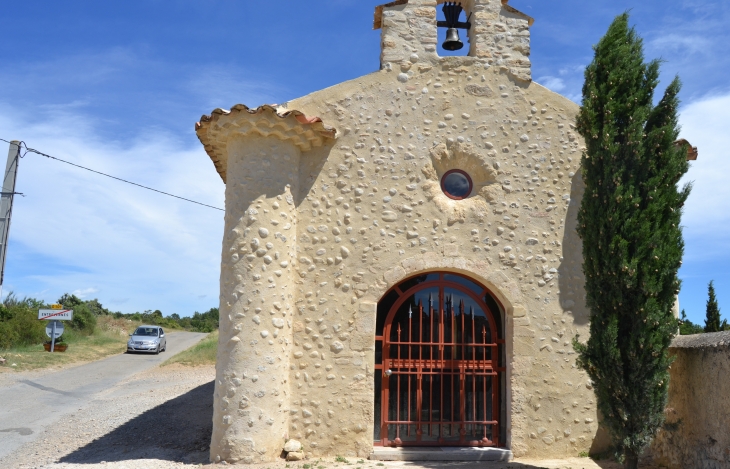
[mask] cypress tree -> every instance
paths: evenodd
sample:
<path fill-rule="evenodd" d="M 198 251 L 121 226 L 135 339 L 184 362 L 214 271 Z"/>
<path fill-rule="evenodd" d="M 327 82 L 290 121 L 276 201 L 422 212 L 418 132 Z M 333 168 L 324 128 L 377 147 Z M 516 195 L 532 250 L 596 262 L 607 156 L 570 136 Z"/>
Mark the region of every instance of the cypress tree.
<path fill-rule="evenodd" d="M 585 189 L 578 217 L 578 233 L 583 242 L 583 268 L 586 280 L 586 301 L 590 311 L 590 337 L 585 345 L 574 339 L 574 347 L 578 354 L 577 364 L 587 372 L 593 382 L 599 411 L 626 468 L 637 468 L 639 456 L 663 422 L 669 379 L 668 347 L 679 326 L 671 311 L 680 286 L 677 275 L 684 249 L 680 226 L 681 209 L 690 191 L 690 186 L 678 189 L 677 184 L 688 169 L 687 149 L 675 146 L 679 133 L 677 113 L 681 85 L 678 78 L 673 79 L 657 106 L 652 102 L 659 75 L 659 60 L 645 63 L 642 41 L 634 29 L 629 27 L 629 14 L 616 17 L 606 34 L 594 48 L 595 57 L 586 70 L 582 104 L 577 121 L 577 128 L 587 144 L 582 159 L 582 173 Z"/>
<path fill-rule="evenodd" d="M 719 332 L 723 330 L 724 324 L 721 324 L 721 319 L 720 310 L 716 299 L 713 281 L 710 281 L 708 288 L 708 299 L 706 305 L 706 316 L 704 332 Z"/>

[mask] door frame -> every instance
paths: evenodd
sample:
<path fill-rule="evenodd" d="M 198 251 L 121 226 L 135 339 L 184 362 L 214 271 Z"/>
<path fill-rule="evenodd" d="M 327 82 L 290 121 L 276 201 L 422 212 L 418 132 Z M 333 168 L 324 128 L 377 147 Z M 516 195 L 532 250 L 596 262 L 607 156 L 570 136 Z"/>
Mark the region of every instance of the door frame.
<path fill-rule="evenodd" d="M 380 413 L 381 439 L 373 442 L 375 446 L 488 446 L 505 447 L 501 440 L 501 430 L 506 423 L 502 418 L 503 397 L 501 390 L 507 367 L 499 365 L 500 357 L 504 360 L 505 342 L 501 328 L 496 324 L 494 311 L 483 300 L 487 294 L 501 309 L 501 304 L 495 295 L 480 282 L 470 276 L 461 273 L 437 270 L 423 273 L 403 279 L 381 298 L 380 302 L 393 290 L 399 295 L 388 311 L 382 333 L 374 338 L 382 344 L 382 362 L 375 365 L 375 373 L 379 373 L 382 378 L 380 396 L 373 396 L 380 401 Z M 492 374 L 483 376 L 493 376 L 492 387 L 492 417 L 496 416 L 493 426 L 493 442 L 486 439 L 475 441 L 461 439 L 458 443 L 441 441 L 427 442 L 420 441 L 404 443 L 397 438 L 393 441 L 388 439 L 388 416 L 389 378 L 384 374 L 389 360 L 395 360 L 389 357 L 389 343 L 384 339 L 391 336 L 392 322 L 400 307 L 413 295 L 419 291 L 434 287 L 439 289 L 438 305 L 440 322 L 444 318 L 444 289 L 452 288 L 470 297 L 483 310 L 491 331 L 491 343 L 484 346 L 494 347 L 495 351 L 489 361 Z M 413 286 L 404 291 L 399 287 L 417 276 L 438 274 L 438 279 L 430 280 Z M 463 284 L 444 279 L 444 275 L 455 275 L 465 279 L 481 288 L 479 295 Z M 459 387 L 461 394 L 460 407 L 465 406 L 463 377 L 467 374 L 462 368 L 459 374 Z M 443 328 L 439 328 L 439 339 L 433 345 L 444 347 Z M 505 318 L 498 312 L 503 328 Z M 417 383 L 421 383 L 420 374 L 417 370 Z M 418 409 L 421 394 L 417 389 Z M 461 421 L 464 421 L 464 413 L 460 412 Z M 460 360 L 466 362 L 472 360 Z"/>

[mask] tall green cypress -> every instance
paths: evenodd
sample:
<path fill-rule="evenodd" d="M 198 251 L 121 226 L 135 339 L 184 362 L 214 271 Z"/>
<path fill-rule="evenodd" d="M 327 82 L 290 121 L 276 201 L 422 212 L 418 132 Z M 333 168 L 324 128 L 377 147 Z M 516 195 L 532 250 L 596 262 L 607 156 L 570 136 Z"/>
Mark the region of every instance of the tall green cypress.
<path fill-rule="evenodd" d="M 690 191 L 689 185 L 678 191 L 677 184 L 688 169 L 687 149 L 675 146 L 679 133 L 677 114 L 681 84 L 678 78 L 674 79 L 657 105 L 652 102 L 659 75 L 659 61 L 644 62 L 643 42 L 634 29 L 629 27 L 629 17 L 626 13 L 616 18 L 606 34 L 595 47 L 594 61 L 586 68 L 582 103 L 576 127 L 585 140 L 586 148 L 582 158 L 582 173 L 585 189 L 578 217 L 578 233 L 582 240 L 587 305 L 591 311 L 590 336 L 585 345 L 574 339 L 574 347 L 579 354 L 578 365 L 587 372 L 594 384 L 598 408 L 619 452 L 623 454 L 626 468 L 637 468 L 639 456 L 663 422 L 669 378 L 668 347 L 679 326 L 671 311 L 680 286 L 677 275 L 684 248 L 680 227 L 681 209 Z"/>
<path fill-rule="evenodd" d="M 710 281 L 708 288 L 708 299 L 706 305 L 706 316 L 704 332 L 719 332 L 723 330 L 724 324 L 721 323 L 721 317 L 714 289 L 713 281 Z"/>

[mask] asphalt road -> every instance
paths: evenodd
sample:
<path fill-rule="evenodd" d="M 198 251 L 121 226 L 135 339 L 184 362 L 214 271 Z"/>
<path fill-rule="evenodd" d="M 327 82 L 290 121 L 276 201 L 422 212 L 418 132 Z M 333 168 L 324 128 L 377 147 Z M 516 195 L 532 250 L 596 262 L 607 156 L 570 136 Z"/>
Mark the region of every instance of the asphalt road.
<path fill-rule="evenodd" d="M 202 333 L 178 332 L 167 332 L 167 351 L 159 354 L 123 354 L 112 356 L 102 360 L 58 371 L 52 372 L 35 379 L 21 379 L 8 386 L 0 387 L 0 460 L 22 445 L 33 441 L 41 432 L 69 414 L 83 409 L 93 400 L 96 395 L 109 389 L 135 374 L 158 365 L 172 356 L 194 345 L 207 335 Z"/>

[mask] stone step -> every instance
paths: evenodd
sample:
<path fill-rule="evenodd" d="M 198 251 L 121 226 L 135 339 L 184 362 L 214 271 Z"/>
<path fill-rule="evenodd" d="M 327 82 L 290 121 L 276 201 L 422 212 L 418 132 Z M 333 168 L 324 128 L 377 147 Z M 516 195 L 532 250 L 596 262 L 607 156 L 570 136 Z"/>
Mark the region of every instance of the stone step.
<path fill-rule="evenodd" d="M 370 460 L 389 461 L 511 461 L 513 457 L 511 450 L 499 448 L 461 447 L 400 447 L 396 448 L 386 447 L 375 447 L 369 458 Z"/>

